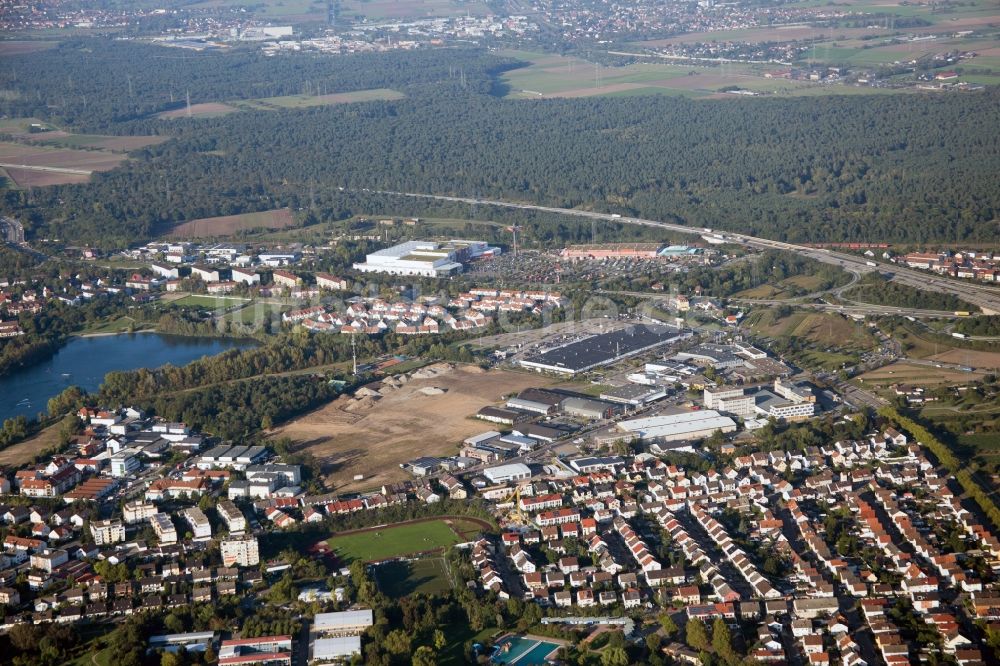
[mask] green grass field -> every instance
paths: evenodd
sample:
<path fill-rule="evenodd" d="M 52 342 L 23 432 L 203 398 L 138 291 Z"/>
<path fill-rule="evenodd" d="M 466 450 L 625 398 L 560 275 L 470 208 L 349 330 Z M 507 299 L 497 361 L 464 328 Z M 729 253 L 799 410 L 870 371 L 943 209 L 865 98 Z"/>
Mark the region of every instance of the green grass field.
<path fill-rule="evenodd" d="M 249 299 L 237 297 L 200 295 L 198 294 L 190 294 L 181 298 L 171 302 L 170 305 L 178 307 L 196 307 L 215 310 L 228 308 L 241 303 L 248 303 Z"/>
<path fill-rule="evenodd" d="M 418 593 L 429 594 L 440 594 L 449 592 L 453 587 L 453 581 L 444 557 L 432 557 L 409 561 L 394 561 L 379 565 L 373 569 L 374 577 L 379 588 L 383 593 L 392 598 L 399 598 Z"/>
<path fill-rule="evenodd" d="M 237 311 L 232 314 L 240 323 L 247 324 L 252 324 L 263 321 L 266 318 L 271 318 L 280 317 L 281 312 L 285 309 L 281 306 L 258 302 L 254 302 Z"/>
<path fill-rule="evenodd" d="M 381 88 L 323 95 L 293 95 L 256 99 L 245 102 L 230 102 L 236 106 L 248 106 L 256 109 L 277 108 L 285 109 L 290 108 L 304 108 L 334 104 L 400 99 L 406 96 L 402 93 L 388 88 Z"/>
<path fill-rule="evenodd" d="M 463 541 L 443 519 L 425 522 L 388 526 L 379 530 L 331 537 L 327 542 L 342 561 L 349 562 L 359 559 L 366 561 L 375 561 L 403 556 L 454 545 Z M 456 520 L 451 520 L 456 529 L 464 533 L 474 524 Z"/>

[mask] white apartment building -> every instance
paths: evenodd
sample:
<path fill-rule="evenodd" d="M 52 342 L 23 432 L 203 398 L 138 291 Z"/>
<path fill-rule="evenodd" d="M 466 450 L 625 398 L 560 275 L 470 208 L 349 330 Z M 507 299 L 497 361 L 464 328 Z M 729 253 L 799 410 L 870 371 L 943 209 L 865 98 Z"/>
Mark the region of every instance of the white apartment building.
<path fill-rule="evenodd" d="M 226 500 L 222 500 L 217 505 L 216 509 L 218 514 L 226 525 L 229 532 L 233 533 L 242 532 L 247 529 L 247 524 L 245 516 L 242 512 L 232 501 Z"/>
<path fill-rule="evenodd" d="M 256 537 L 248 536 L 235 539 L 227 539 L 222 541 L 220 545 L 221 556 L 224 566 L 230 567 L 234 565 L 244 567 L 257 566 L 260 561 L 259 557 L 258 544 Z"/>
<path fill-rule="evenodd" d="M 150 517 L 151 526 L 158 539 L 161 544 L 172 544 L 177 542 L 178 537 L 176 529 L 169 515 L 162 513 L 157 513 Z"/>
<path fill-rule="evenodd" d="M 135 524 L 149 520 L 159 511 L 154 503 L 135 501 L 126 503 L 123 508 L 123 518 L 125 523 L 130 525 Z"/>
<path fill-rule="evenodd" d="M 197 507 L 191 507 L 183 511 L 183 516 L 191 528 L 193 536 L 195 540 L 209 539 L 212 535 L 212 530 L 211 525 L 207 517 L 201 509 Z"/>
<path fill-rule="evenodd" d="M 108 520 L 96 520 L 90 522 L 90 530 L 93 538 L 96 545 L 102 545 L 116 543 L 125 541 L 126 536 L 124 524 L 119 520 Z"/>

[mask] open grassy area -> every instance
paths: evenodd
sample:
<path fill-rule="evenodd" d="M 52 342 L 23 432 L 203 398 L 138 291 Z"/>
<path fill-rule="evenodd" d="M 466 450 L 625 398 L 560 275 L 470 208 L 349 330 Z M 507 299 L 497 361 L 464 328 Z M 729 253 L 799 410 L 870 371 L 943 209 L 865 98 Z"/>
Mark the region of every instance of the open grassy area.
<path fill-rule="evenodd" d="M 114 334 L 155 327 L 156 322 L 148 322 L 138 321 L 131 317 L 124 316 L 113 319 L 95 322 L 82 331 L 82 335 L 109 334 Z"/>
<path fill-rule="evenodd" d="M 228 308 L 241 303 L 248 303 L 249 299 L 237 297 L 191 294 L 189 294 L 171 302 L 171 305 L 178 307 L 198 307 L 206 309 L 216 310 Z"/>
<path fill-rule="evenodd" d="M 401 99 L 406 96 L 402 93 L 388 88 L 381 88 L 320 95 L 291 95 L 256 99 L 243 102 L 229 102 L 233 106 L 255 110 L 308 108 L 310 107 L 359 102 Z"/>
<path fill-rule="evenodd" d="M 328 540 L 330 547 L 345 564 L 358 559 L 368 562 L 394 558 L 446 547 L 462 542 L 459 536 L 444 519 L 438 520 L 384 527 L 373 531 L 366 531 L 334 537 Z"/>
<path fill-rule="evenodd" d="M 447 594 L 453 587 L 453 580 L 444 557 L 431 557 L 408 561 L 394 561 L 379 565 L 373 569 L 375 580 L 380 590 L 389 597 L 398 598 L 418 593 L 429 594 Z"/>
<path fill-rule="evenodd" d="M 216 117 L 239 111 L 283 110 L 372 101 L 401 99 L 406 96 L 399 91 L 384 88 L 317 95 L 291 95 L 263 98 L 200 103 L 191 105 L 190 110 L 186 106 L 159 113 L 156 117 L 161 119 L 204 118 Z"/>

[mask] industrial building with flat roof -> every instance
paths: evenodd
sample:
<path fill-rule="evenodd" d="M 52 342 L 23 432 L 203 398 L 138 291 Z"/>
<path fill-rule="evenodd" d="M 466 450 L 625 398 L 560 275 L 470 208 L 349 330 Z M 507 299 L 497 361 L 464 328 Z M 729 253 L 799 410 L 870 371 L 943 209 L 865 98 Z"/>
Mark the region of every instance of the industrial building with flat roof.
<path fill-rule="evenodd" d="M 736 431 L 736 421 L 713 410 L 691 412 L 635 419 L 620 422 L 618 426 L 622 431 L 638 434 L 642 440 L 649 441 L 668 442 L 700 439 L 711 436 L 717 429 L 725 433 Z"/>
<path fill-rule="evenodd" d="M 311 630 L 325 635 L 353 635 L 360 634 L 373 624 L 373 611 L 369 609 L 361 609 L 347 611 L 323 613 L 316 614 Z"/>
<path fill-rule="evenodd" d="M 531 477 L 530 467 L 522 463 L 512 463 L 489 468 L 483 471 L 483 475 L 493 484 L 499 484 L 514 481 L 525 480 Z"/>
<path fill-rule="evenodd" d="M 383 273 L 391 275 L 433 277 L 444 277 L 461 271 L 463 262 L 484 256 L 494 256 L 500 254 L 501 250 L 481 241 L 456 240 L 445 242 L 415 240 L 406 242 L 368 254 L 364 263 L 354 263 L 354 269 L 364 272 Z"/>
<path fill-rule="evenodd" d="M 672 327 L 644 325 L 634 325 L 620 330 L 596 335 L 563 345 L 526 358 L 520 361 L 521 366 L 539 371 L 552 372 L 564 375 L 572 375 L 615 362 L 684 339 L 690 335 Z"/>

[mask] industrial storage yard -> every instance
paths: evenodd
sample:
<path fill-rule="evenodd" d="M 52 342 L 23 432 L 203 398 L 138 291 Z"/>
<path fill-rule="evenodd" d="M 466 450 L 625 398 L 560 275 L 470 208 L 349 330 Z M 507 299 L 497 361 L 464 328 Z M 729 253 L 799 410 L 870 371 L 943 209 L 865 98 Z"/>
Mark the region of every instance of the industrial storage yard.
<path fill-rule="evenodd" d="M 274 434 L 279 437 L 289 437 L 321 461 L 328 472 L 326 480 L 339 490 L 369 488 L 410 477 L 398 465 L 419 456 L 452 455 L 462 440 L 483 430 L 483 423 L 470 418 L 482 407 L 494 404 L 503 396 L 534 386 L 545 386 L 549 382 L 534 374 L 497 370 L 485 371 L 477 367 L 436 364 L 414 372 L 384 380 L 379 388 L 362 388 L 354 397 L 344 396 L 321 409 L 290 422 Z M 352 478 L 361 473 L 366 478 L 356 482 Z"/>

